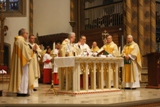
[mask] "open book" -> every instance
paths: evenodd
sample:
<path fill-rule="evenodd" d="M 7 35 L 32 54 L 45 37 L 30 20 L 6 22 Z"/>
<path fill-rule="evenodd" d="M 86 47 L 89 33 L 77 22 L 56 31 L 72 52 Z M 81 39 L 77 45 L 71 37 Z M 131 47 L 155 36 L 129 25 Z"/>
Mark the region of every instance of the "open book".
<path fill-rule="evenodd" d="M 105 55 L 109 55 L 109 53 L 103 49 L 101 49 L 97 52 L 97 56 L 101 55 L 101 54 Z"/>

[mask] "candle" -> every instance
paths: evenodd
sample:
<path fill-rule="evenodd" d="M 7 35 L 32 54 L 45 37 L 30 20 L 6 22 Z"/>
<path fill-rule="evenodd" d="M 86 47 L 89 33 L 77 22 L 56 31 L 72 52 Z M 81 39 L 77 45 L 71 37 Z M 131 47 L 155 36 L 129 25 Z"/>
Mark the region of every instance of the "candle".
<path fill-rule="evenodd" d="M 53 44 L 53 55 L 55 52 L 55 41 Z"/>
<path fill-rule="evenodd" d="M 119 56 L 121 53 L 121 47 L 119 47 Z"/>
<path fill-rule="evenodd" d="M 124 36 L 122 34 L 121 38 L 121 42 L 123 42 L 121 44 L 123 49 L 124 43 Z"/>

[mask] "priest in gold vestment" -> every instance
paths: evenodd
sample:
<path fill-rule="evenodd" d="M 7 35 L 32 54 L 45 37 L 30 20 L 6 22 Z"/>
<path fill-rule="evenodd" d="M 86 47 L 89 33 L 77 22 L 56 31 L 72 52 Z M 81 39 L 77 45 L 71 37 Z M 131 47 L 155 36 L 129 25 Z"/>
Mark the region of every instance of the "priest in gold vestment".
<path fill-rule="evenodd" d="M 94 41 L 92 44 L 92 46 L 91 50 L 94 54 L 94 52 L 98 52 L 99 48 L 97 45 L 97 42 Z"/>
<path fill-rule="evenodd" d="M 132 35 L 128 35 L 127 38 L 127 43 L 124 47 L 122 51 L 122 54 L 124 58 L 124 65 L 122 75 L 123 87 L 126 88 L 136 88 L 140 87 L 141 73 L 141 57 L 140 50 L 138 44 L 133 41 L 133 39 Z"/>
<path fill-rule="evenodd" d="M 101 51 L 105 51 L 102 53 L 108 56 L 106 57 L 114 57 L 119 56 L 119 53 L 117 45 L 113 42 L 112 37 L 113 36 L 109 35 L 106 37 L 106 41 L 107 41 L 105 45 L 104 43 L 104 46 L 97 52 L 99 53 Z"/>
<path fill-rule="evenodd" d="M 11 67 L 10 78 L 9 87 L 8 91 L 17 93 L 17 96 L 28 96 L 29 94 L 29 89 L 33 89 L 34 80 L 34 76 L 33 72 L 29 72 L 29 64 L 32 59 L 33 54 L 34 56 L 33 50 L 30 49 L 28 43 L 26 41 L 28 36 L 28 32 L 24 29 L 22 29 L 24 28 L 20 29 L 18 33 L 19 35 L 20 36 L 16 36 L 15 39 L 14 43 L 12 56 L 11 63 Z M 35 50 L 35 47 L 32 48 Z"/>
<path fill-rule="evenodd" d="M 114 57 L 119 56 L 119 53 L 117 45 L 113 42 L 112 37 L 112 35 L 108 35 L 106 38 L 106 44 L 104 44 L 104 45 L 98 52 L 98 53 L 102 51 L 103 51 L 103 55 L 106 55 L 108 57 Z M 113 69 L 110 68 L 109 70 L 110 74 L 111 82 L 112 87 L 114 84 L 113 85 L 114 81 L 113 74 Z M 104 72 L 104 83 L 108 83 L 105 81 L 107 81 L 107 77 L 108 73 L 106 72 Z M 103 84 L 106 85 L 108 84 Z"/>

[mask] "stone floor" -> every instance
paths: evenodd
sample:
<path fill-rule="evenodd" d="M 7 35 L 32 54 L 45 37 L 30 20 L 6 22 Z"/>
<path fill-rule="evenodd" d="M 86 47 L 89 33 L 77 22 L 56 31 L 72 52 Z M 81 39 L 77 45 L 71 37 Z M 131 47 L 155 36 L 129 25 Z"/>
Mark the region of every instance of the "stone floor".
<path fill-rule="evenodd" d="M 43 106 L 47 107 L 47 105 L 51 107 L 52 106 L 65 106 L 70 105 L 70 107 L 73 106 L 91 106 L 91 107 L 98 106 L 103 106 L 118 107 L 122 107 L 132 105 L 136 105 L 143 104 L 160 102 L 160 89 L 150 89 L 142 88 L 134 90 L 122 90 L 119 92 L 115 92 L 96 94 L 89 94 L 73 96 L 67 95 L 59 95 L 55 96 L 52 92 L 53 91 L 47 91 L 50 89 L 50 85 L 42 84 L 39 85 L 38 91 L 34 92 L 28 97 L 16 97 L 16 95 L 15 94 L 7 93 L 8 84 L 6 82 L 4 85 L 0 84 L 0 90 L 3 89 L 3 95 L 4 96 L 0 97 L 0 107 L 14 107 L 12 106 L 18 107 L 23 106 L 21 105 L 28 107 L 32 106 L 36 106 L 38 107 Z M 59 86 L 54 86 L 57 87 Z"/>

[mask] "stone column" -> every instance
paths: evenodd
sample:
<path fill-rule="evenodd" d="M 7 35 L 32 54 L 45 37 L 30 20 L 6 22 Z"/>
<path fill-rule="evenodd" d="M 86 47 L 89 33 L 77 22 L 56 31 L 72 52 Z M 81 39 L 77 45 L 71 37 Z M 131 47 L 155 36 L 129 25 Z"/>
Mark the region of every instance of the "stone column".
<path fill-rule="evenodd" d="M 31 34 L 32 36 L 33 32 L 33 0 L 30 0 L 29 3 L 29 34 Z"/>
<path fill-rule="evenodd" d="M 2 14 L 3 11 L 4 10 L 0 11 L 1 12 L 0 15 L 0 25 L 1 23 L 0 28 L 0 67 L 2 65 L 3 67 L 4 63 L 4 25 L 5 17 L 3 13 Z"/>
<path fill-rule="evenodd" d="M 132 7 L 131 3 L 131 0 L 125 0 L 126 4 L 126 26 L 125 24 L 126 28 L 126 33 L 127 35 L 132 33 L 131 29 L 132 19 L 132 12 L 131 5 Z"/>
<path fill-rule="evenodd" d="M 144 0 L 138 0 L 138 6 L 137 4 L 138 12 L 138 40 L 137 40 L 139 45 L 140 51 L 141 49 L 141 54 L 144 55 L 146 53 L 144 49 L 145 49 L 145 46 L 144 41 L 146 37 L 144 33 Z M 143 60 L 145 59 L 144 58 L 142 58 L 142 62 L 147 62 Z"/>
<path fill-rule="evenodd" d="M 132 10 L 132 22 L 131 26 L 132 30 L 132 36 L 134 36 L 134 41 L 137 42 L 138 42 L 138 29 L 137 31 L 138 27 L 138 17 L 137 19 L 138 15 L 138 8 L 137 10 L 138 1 L 136 0 L 132 0 L 131 4 L 132 2 L 132 8 L 131 6 Z"/>
<path fill-rule="evenodd" d="M 124 31 L 123 29 L 124 33 L 124 36 L 128 35 L 126 33 L 126 24 L 127 26 L 126 17 L 126 10 L 127 12 L 126 7 L 126 0 L 124 0 L 123 3 L 123 10 L 124 14 L 123 12 L 123 17 L 124 29 L 123 27 Z"/>
<path fill-rule="evenodd" d="M 134 41 L 137 42 L 140 48 L 141 54 L 144 55 L 151 52 L 155 52 L 156 50 L 156 15 L 156 4 L 155 0 L 126 0 L 122 1 L 124 2 L 124 35 L 127 36 L 127 34 L 131 34 L 134 38 Z M 147 67 L 147 62 L 146 58 L 142 57 L 142 61 L 143 67 Z"/>
<path fill-rule="evenodd" d="M 75 8 L 76 4 L 74 0 L 70 0 L 70 22 L 69 22 L 72 28 L 72 31 L 75 32 L 75 18 L 76 20 L 75 15 Z"/>
<path fill-rule="evenodd" d="M 151 32 L 150 37 L 151 35 L 150 40 L 150 52 L 155 52 L 156 50 L 156 1 L 154 0 L 150 0 L 150 16 L 151 26 L 151 30 L 150 34 Z"/>

